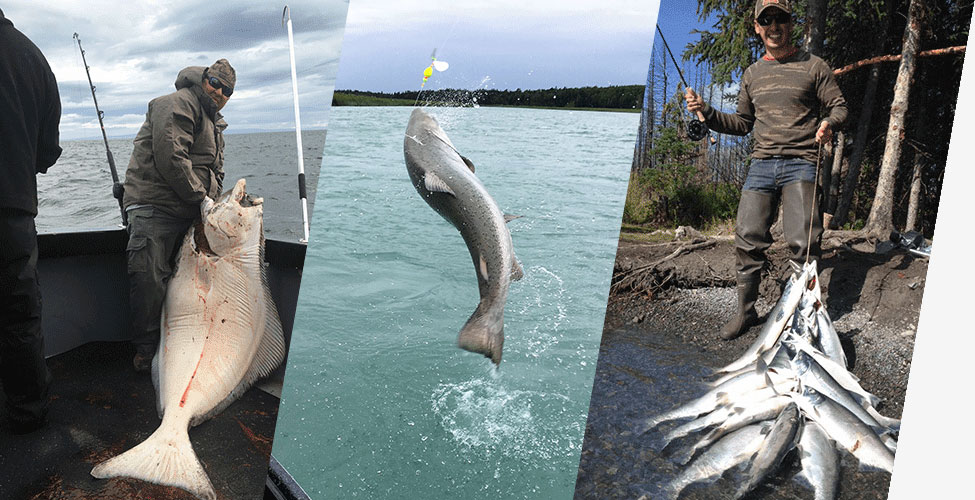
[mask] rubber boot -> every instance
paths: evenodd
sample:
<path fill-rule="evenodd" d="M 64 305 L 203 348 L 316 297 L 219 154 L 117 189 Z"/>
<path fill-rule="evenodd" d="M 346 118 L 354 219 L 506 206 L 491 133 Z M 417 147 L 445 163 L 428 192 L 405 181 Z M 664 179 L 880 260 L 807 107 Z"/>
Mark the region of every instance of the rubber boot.
<path fill-rule="evenodd" d="M 720 333 L 721 339 L 735 339 L 759 321 L 754 307 L 760 283 L 761 271 L 765 262 L 765 252 L 773 240 L 769 231 L 774 219 L 778 199 L 772 194 L 749 190 L 744 190 L 741 195 L 736 222 L 736 242 L 738 310 L 728 323 L 723 326 Z"/>
<path fill-rule="evenodd" d="M 737 276 L 737 287 L 738 309 L 736 315 L 727 323 L 721 328 L 720 335 L 722 339 L 729 340 L 736 338 L 741 335 L 752 326 L 758 324 L 758 317 L 755 306 L 759 291 L 760 279 L 760 275 L 746 275 L 739 273 Z"/>
<path fill-rule="evenodd" d="M 765 252 L 773 242 L 770 230 L 776 214 L 777 200 L 776 195 L 755 191 L 747 190 L 742 192 L 737 213 L 735 242 L 738 273 L 751 276 L 758 276 L 766 261 Z"/>
<path fill-rule="evenodd" d="M 782 187 L 783 219 L 783 230 L 786 241 L 792 253 L 792 260 L 801 265 L 806 262 L 807 248 L 810 262 L 817 261 L 820 256 L 820 245 L 823 232 L 822 216 L 818 201 L 814 198 L 815 184 L 811 182 L 797 182 Z"/>

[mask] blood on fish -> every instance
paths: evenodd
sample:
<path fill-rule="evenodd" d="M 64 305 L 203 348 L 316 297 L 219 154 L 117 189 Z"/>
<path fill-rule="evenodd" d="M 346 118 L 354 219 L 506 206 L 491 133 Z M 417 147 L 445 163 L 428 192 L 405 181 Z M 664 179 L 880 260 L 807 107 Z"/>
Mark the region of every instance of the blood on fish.
<path fill-rule="evenodd" d="M 197 371 L 203 359 L 204 353 L 201 351 L 200 359 L 197 364 L 192 375 L 180 400 L 179 406 L 184 408 L 188 392 L 197 373 Z"/>

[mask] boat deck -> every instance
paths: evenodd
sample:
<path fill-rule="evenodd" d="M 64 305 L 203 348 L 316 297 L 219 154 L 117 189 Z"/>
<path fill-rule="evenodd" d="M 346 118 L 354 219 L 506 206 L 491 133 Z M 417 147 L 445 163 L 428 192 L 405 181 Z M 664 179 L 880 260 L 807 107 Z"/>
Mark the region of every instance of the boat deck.
<path fill-rule="evenodd" d="M 12 435 L 5 424 L 0 424 L 0 498 L 8 499 L 191 499 L 195 497 L 179 489 L 156 485 L 133 479 L 95 479 L 89 473 L 94 465 L 131 448 L 149 436 L 161 423 L 156 411 L 155 392 L 149 374 L 136 374 L 130 364 L 135 350 L 126 342 L 91 342 L 48 359 L 53 378 L 49 422 L 46 427 L 27 435 Z M 252 389 L 216 417 L 189 430 L 190 440 L 220 499 L 263 498 L 279 399 L 260 390 Z M 6 419 L 5 407 L 0 403 L 0 422 Z"/>

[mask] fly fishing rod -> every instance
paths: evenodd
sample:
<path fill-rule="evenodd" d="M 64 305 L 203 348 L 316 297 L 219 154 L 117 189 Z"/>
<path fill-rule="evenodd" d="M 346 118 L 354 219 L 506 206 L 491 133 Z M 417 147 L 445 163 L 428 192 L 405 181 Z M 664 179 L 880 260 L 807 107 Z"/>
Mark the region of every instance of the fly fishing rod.
<path fill-rule="evenodd" d="M 95 92 L 96 87 L 93 84 L 85 56 L 85 52 L 81 45 L 80 38 L 78 33 L 74 33 L 73 37 L 77 42 L 82 58 L 99 122 L 107 154 L 107 158 L 113 181 L 112 193 L 117 200 L 119 205 L 123 226 L 127 226 L 127 216 L 123 206 L 123 196 L 124 190 L 122 185 L 119 181 L 117 170 L 113 154 L 110 150 L 106 132 L 103 121 L 104 112 L 99 109 Z"/>
<path fill-rule="evenodd" d="M 702 111 L 697 111 L 697 119 L 691 119 L 687 121 L 687 134 L 690 139 L 696 141 L 709 137 L 709 128 L 707 127 Z M 680 66 L 669 47 L 660 28 L 656 24 L 656 29 L 662 40 L 665 48 L 673 62 L 680 78 L 686 90 L 689 86 L 681 71 Z M 715 139 L 710 137 L 711 142 L 714 143 Z"/>
<path fill-rule="evenodd" d="M 304 237 L 299 242 L 307 243 L 309 239 L 309 228 L 306 187 L 306 181 L 304 168 L 300 118 L 296 69 L 292 24 L 289 7 L 286 4 L 283 11 L 282 25 L 287 27 L 289 44 L 293 97 L 295 118 L 298 164 L 299 173 L 298 178 L 298 184 L 302 210 L 303 232 Z"/>

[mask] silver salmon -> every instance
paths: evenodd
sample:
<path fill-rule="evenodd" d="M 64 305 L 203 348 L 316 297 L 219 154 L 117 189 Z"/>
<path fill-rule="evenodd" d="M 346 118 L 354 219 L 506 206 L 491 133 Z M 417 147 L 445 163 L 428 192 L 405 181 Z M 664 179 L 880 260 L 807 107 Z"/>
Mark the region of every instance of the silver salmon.
<path fill-rule="evenodd" d="M 503 328 L 504 308 L 510 282 L 522 278 L 523 271 L 514 254 L 511 236 L 506 224 L 507 219 L 474 172 L 473 163 L 458 152 L 434 118 L 417 107 L 412 112 L 404 140 L 404 152 L 407 171 L 415 189 L 426 202 L 460 232 L 469 250 L 477 277 L 480 300 L 475 310 L 458 334 L 458 347 L 489 357 L 496 366 L 500 364 L 504 339 Z"/>

